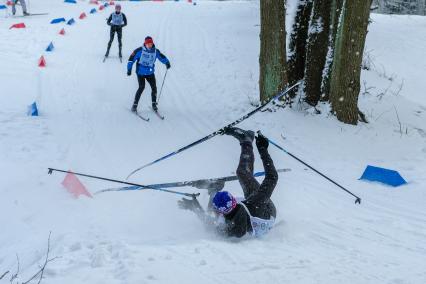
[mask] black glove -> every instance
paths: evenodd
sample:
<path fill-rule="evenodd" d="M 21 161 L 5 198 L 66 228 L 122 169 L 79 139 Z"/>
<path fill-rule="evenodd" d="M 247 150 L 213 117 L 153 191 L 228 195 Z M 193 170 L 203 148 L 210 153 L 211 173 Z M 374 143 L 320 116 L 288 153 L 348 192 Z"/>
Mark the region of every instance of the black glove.
<path fill-rule="evenodd" d="M 225 128 L 219 130 L 218 132 L 220 135 L 224 135 L 227 134 L 227 133 L 230 128 L 228 125 L 227 127 L 223 127 Z"/>
<path fill-rule="evenodd" d="M 195 198 L 191 199 L 182 198 L 182 200 L 178 200 L 178 205 L 181 209 L 190 210 L 195 212 L 201 210 L 202 210 L 202 208 L 197 199 L 194 197 Z"/>
<path fill-rule="evenodd" d="M 127 76 L 131 76 L 131 70 L 128 70 L 127 72 Z"/>
<path fill-rule="evenodd" d="M 256 138 L 256 145 L 258 149 L 267 149 L 269 145 L 269 143 L 268 139 L 259 132 L 257 137 Z"/>
<path fill-rule="evenodd" d="M 170 63 L 166 63 L 166 68 L 168 69 L 172 68 L 171 67 Z"/>

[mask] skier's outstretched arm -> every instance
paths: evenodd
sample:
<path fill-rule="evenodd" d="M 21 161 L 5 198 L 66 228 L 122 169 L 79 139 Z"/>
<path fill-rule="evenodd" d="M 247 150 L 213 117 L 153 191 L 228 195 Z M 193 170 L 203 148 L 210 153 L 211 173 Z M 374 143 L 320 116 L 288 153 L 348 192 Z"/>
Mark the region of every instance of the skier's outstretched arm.
<path fill-rule="evenodd" d="M 218 222 L 218 218 L 211 216 L 205 212 L 201 206 L 196 198 L 191 199 L 181 198 L 183 199 L 178 201 L 178 205 L 181 209 L 185 209 L 194 212 L 197 216 L 204 224 L 208 229 L 213 231 L 219 235 L 231 235 L 228 226 L 224 223 Z"/>
<path fill-rule="evenodd" d="M 167 66 L 170 66 L 170 62 L 166 56 L 162 53 L 161 52 L 161 51 L 157 49 L 156 56 L 158 60 Z"/>
<path fill-rule="evenodd" d="M 133 65 L 135 61 L 136 61 L 140 58 L 140 54 L 141 48 L 140 46 L 139 48 L 135 49 L 130 56 L 128 62 L 127 67 L 128 73 L 131 72 L 132 68 Z"/>

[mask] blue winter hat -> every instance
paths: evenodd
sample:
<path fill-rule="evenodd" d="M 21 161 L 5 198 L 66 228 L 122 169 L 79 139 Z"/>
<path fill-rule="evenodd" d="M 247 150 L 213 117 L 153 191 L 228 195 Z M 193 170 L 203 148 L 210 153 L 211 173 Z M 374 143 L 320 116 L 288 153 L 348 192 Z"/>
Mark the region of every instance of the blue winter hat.
<path fill-rule="evenodd" d="M 234 196 L 233 195 L 226 191 L 220 191 L 215 194 L 215 195 L 212 201 L 214 209 L 220 213 L 225 215 L 229 213 L 236 207 L 237 203 L 237 202 Z"/>

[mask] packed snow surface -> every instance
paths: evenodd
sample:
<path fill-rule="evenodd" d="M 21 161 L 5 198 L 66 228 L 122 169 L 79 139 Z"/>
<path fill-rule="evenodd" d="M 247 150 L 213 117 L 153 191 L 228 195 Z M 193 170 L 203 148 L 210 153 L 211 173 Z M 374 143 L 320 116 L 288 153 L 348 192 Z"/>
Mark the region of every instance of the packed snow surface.
<path fill-rule="evenodd" d="M 278 210 L 276 227 L 262 239 L 225 240 L 206 230 L 193 213 L 177 208 L 178 195 L 148 190 L 95 194 L 93 198 L 82 197 L 75 199 L 61 186 L 64 174 L 47 175 L 47 168 L 52 167 L 119 179 L 123 179 L 134 169 L 212 132 L 250 111 L 258 100 L 259 6 L 258 1 L 200 1 L 193 5 L 183 1 L 153 2 L 121 2 L 129 23 L 123 35 L 125 61 L 132 51 L 141 45 L 145 36 L 152 36 L 156 45 L 171 60 L 159 106 L 166 119 L 161 121 L 150 111 L 150 87 L 146 87 L 139 108 L 142 114 L 151 118 L 148 124 L 130 113 L 130 109 L 137 86 L 136 76 L 126 77 L 126 62 L 119 63 L 117 41 L 113 43 L 109 59 L 102 63 L 109 35 L 106 19 L 114 9 L 110 7 L 89 15 L 90 9 L 97 7 L 84 0 L 70 5 L 59 0 L 31 1 L 30 13 L 49 12 L 48 16 L 12 17 L 0 9 L 0 273 L 11 271 L 0 282 L 7 283 L 17 268 L 17 254 L 20 262 L 19 282 L 29 279 L 45 259 L 48 234 L 52 232 L 50 257 L 60 257 L 48 263 L 42 283 L 392 283 L 426 283 L 426 100 L 424 83 L 426 38 L 426 18 L 415 16 L 386 16 L 373 14 L 366 45 L 370 70 L 363 70 L 360 106 L 370 123 L 356 126 L 344 125 L 328 114 L 326 105 L 320 115 L 296 102 L 294 108 L 258 113 L 239 127 L 260 131 L 290 152 L 328 175 L 363 199 L 361 205 L 355 205 L 352 197 L 274 147 L 269 147 L 276 166 L 293 170 L 281 174 L 272 198 Z M 218 136 L 185 152 L 143 170 L 132 177 L 131 181 L 145 184 L 225 176 L 235 172 L 239 156 L 239 145 L 233 137 Z M 358 180 L 368 164 L 398 170 L 408 182 L 404 187 L 394 188 Z M 85 178 L 79 178 L 91 193 L 117 184 Z M 26 106 L 35 101 L 39 107 L 40 117 L 26 117 Z M 49 24 L 53 18 L 76 19 L 76 25 Z M 179 188 L 187 192 L 201 192 L 200 201 L 205 207 L 208 197 L 205 191 L 192 188 Z M 156 75 L 159 90 L 166 70 L 158 61 Z M 242 193 L 237 181 L 226 184 L 226 189 L 238 195 Z M 26 29 L 8 29 L 11 25 L 25 21 Z M 42 54 L 48 66 L 39 69 L 37 62 Z M 55 47 L 53 52 L 44 52 L 51 40 Z M 263 170 L 258 155 L 254 170 Z M 84 21 L 77 18 L 83 11 L 89 16 Z M 64 36 L 57 34 L 63 26 L 66 32 Z"/>

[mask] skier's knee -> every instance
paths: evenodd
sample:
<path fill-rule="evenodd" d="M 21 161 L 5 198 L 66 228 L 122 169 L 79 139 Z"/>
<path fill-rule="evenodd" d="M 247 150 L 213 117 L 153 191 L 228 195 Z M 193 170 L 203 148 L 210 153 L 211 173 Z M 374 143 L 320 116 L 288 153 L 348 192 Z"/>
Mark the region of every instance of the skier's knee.
<path fill-rule="evenodd" d="M 245 179 L 249 177 L 251 177 L 251 173 L 249 169 L 246 167 L 238 167 L 236 172 L 237 176 L 241 179 Z"/>

